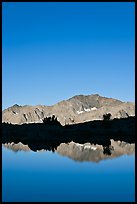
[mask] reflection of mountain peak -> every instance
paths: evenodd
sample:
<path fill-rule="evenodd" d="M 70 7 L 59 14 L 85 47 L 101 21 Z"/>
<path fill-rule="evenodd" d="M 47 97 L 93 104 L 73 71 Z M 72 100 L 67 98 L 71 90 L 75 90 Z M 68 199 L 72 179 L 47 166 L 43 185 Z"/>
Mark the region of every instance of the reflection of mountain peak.
<path fill-rule="evenodd" d="M 73 142 L 71 142 L 67 144 L 63 143 L 58 146 L 57 151 L 60 154 L 64 156 L 67 156 L 72 159 L 78 161 L 87 161 L 98 162 L 102 160 L 107 159 L 113 158 L 126 154 L 133 154 L 135 151 L 135 144 L 131 144 L 124 142 L 117 141 L 111 140 L 111 146 L 109 147 L 110 153 L 110 155 L 104 153 L 104 147 L 101 145 L 94 145 L 89 143 L 81 144 Z"/>
<path fill-rule="evenodd" d="M 24 145 L 24 144 L 20 142 L 16 144 L 17 143 L 12 142 L 11 143 L 7 143 L 3 144 L 3 146 L 16 152 L 21 151 L 30 151 L 31 150 L 28 145 Z"/>
<path fill-rule="evenodd" d="M 96 145 L 88 143 L 81 144 L 73 142 L 74 141 L 67 143 L 61 143 L 57 148 L 56 152 L 63 156 L 67 156 L 72 159 L 76 161 L 87 161 L 98 162 L 105 159 L 109 159 L 118 157 L 125 154 L 131 155 L 129 154 L 134 154 L 135 150 L 135 144 L 131 144 L 124 142 L 117 141 L 111 140 L 111 146 L 109 147 L 110 153 L 109 155 L 104 153 L 104 147 L 101 145 L 96 144 Z M 25 145 L 20 142 L 16 144 L 12 142 L 13 143 L 7 143 L 3 144 L 3 146 L 16 152 L 19 151 L 29 151 L 31 150 L 28 145 Z M 46 151 L 43 149 L 39 149 L 41 150 L 36 150 L 39 151 Z"/>

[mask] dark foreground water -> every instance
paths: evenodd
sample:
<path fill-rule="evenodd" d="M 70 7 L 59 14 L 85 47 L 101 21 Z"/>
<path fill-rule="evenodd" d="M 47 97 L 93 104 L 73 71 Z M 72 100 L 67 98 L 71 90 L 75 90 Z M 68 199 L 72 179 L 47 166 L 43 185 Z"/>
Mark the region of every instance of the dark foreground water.
<path fill-rule="evenodd" d="M 26 152 L 22 151 L 15 152 L 4 147 L 2 147 L 2 200 L 7 202 L 18 201 L 92 201 L 122 201 L 126 201 L 130 202 L 135 201 L 135 156 L 131 155 L 129 156 L 125 155 L 115 158 L 102 160 L 98 163 L 89 161 L 84 161 L 82 162 L 73 160 L 67 157 L 63 156 L 59 154 L 48 151 L 44 152 L 36 152 L 30 151 Z"/>

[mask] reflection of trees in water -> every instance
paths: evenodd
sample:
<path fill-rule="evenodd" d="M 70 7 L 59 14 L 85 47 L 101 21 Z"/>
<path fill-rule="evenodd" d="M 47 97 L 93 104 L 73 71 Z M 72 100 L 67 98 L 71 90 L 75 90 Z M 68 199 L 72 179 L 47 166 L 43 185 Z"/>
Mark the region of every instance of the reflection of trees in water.
<path fill-rule="evenodd" d="M 30 146 L 22 144 L 23 143 L 13 144 L 15 143 L 4 144 L 5 147 L 17 152 L 22 150 L 25 151 L 31 151 L 29 150 L 38 151 L 49 151 L 56 152 L 63 156 L 66 156 L 74 160 L 79 161 L 89 161 L 98 162 L 105 159 L 109 158 L 113 158 L 126 154 L 133 154 L 135 151 L 135 144 L 131 144 L 123 142 L 111 140 L 111 142 L 110 140 L 111 145 L 103 147 L 102 145 L 96 145 L 88 143 L 83 144 L 75 143 L 76 142 L 62 143 L 60 144 L 56 147 L 53 145 L 49 146 L 46 144 L 38 144 L 34 146 L 32 143 Z"/>
<path fill-rule="evenodd" d="M 103 148 L 103 153 L 107 155 L 111 155 L 111 147 L 109 146 L 107 146 Z"/>
<path fill-rule="evenodd" d="M 132 117 L 121 119 L 101 121 L 97 121 L 87 122 L 79 124 L 62 126 L 54 123 L 56 120 L 55 116 L 52 116 L 52 121 L 49 125 L 47 122 L 39 124 L 31 124 L 15 125 L 2 123 L 2 143 L 12 143 L 10 142 L 18 143 L 20 142 L 24 144 L 28 145 L 31 150 L 35 151 L 43 149 L 54 152 L 62 143 L 69 143 L 72 141 L 75 143 L 83 144 L 88 143 L 95 145 L 101 145 L 103 148 L 103 153 L 107 155 L 111 155 L 113 150 L 111 148 L 111 144 L 110 140 L 112 139 L 116 141 L 120 140 L 129 143 L 134 143 L 135 141 L 134 126 L 135 128 L 135 117 Z"/>

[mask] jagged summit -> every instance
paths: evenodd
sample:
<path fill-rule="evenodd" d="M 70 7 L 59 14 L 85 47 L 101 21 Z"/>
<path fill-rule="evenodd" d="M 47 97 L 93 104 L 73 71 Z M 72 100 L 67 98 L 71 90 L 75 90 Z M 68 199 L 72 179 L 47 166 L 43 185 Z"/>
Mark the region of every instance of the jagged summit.
<path fill-rule="evenodd" d="M 78 123 L 87 121 L 96 120 L 102 120 L 103 118 L 103 114 L 110 113 L 111 113 L 112 117 L 112 119 L 115 118 L 122 118 L 135 115 L 135 104 L 132 102 L 123 102 L 117 99 L 109 98 L 101 96 L 99 94 L 85 95 L 80 94 L 82 95 L 77 95 L 70 98 L 66 100 L 64 100 L 51 106 L 40 105 L 34 106 L 27 105 L 21 106 L 17 104 L 13 105 L 13 106 L 6 109 L 2 112 L 2 122 L 9 122 L 14 124 L 33 123 L 37 123 L 43 122 L 43 119 L 50 116 L 55 115 L 60 123 L 63 125 L 68 124 Z"/>
<path fill-rule="evenodd" d="M 18 104 L 14 104 L 13 107 L 19 107 L 19 105 Z"/>

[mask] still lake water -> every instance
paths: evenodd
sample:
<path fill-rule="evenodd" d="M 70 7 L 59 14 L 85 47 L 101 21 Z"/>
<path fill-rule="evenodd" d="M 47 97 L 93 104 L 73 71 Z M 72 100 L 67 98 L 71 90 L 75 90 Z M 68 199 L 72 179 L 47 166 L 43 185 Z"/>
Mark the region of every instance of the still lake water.
<path fill-rule="evenodd" d="M 67 157 L 61 155 L 55 152 L 45 151 L 46 152 L 21 151 L 15 152 L 4 147 L 2 147 L 2 201 L 10 202 L 23 201 L 40 201 L 38 202 L 47 201 L 82 201 L 101 202 L 106 201 L 115 202 L 119 201 L 124 202 L 135 202 L 135 158 L 134 154 L 129 156 L 128 155 L 124 155 L 116 158 L 103 160 L 97 163 L 96 162 L 86 161 L 82 162 L 73 160 Z"/>

